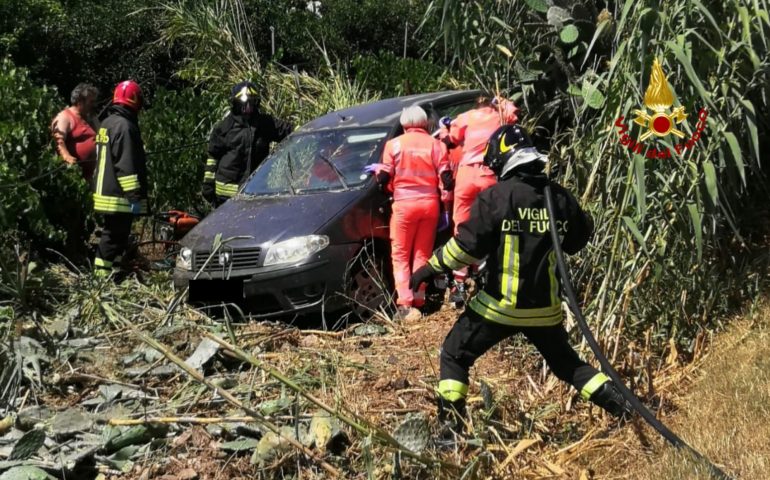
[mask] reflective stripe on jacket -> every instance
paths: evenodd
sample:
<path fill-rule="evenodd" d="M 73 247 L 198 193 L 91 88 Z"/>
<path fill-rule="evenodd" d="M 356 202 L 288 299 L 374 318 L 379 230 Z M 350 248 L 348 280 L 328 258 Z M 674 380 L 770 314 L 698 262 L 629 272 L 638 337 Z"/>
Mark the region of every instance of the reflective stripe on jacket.
<path fill-rule="evenodd" d="M 208 157 L 204 169 L 204 183 L 208 183 L 213 184 L 215 181 L 215 175 L 217 164 L 216 159 Z"/>
<path fill-rule="evenodd" d="M 515 175 L 480 193 L 472 207 L 470 219 L 459 225 L 457 234 L 429 260 L 429 264 L 436 271 L 459 269 L 487 258 L 488 275 L 486 287 L 470 300 L 468 307 L 489 321 L 514 326 L 545 326 L 557 324 L 562 321 L 560 293 L 555 260 L 543 190 L 546 180 L 544 176 L 519 177 Z M 569 254 L 576 253 L 585 246 L 591 235 L 591 222 L 568 191 L 556 184 L 552 184 L 556 209 L 557 225 L 562 239 L 562 249 Z"/>
<path fill-rule="evenodd" d="M 217 196 L 235 196 L 239 187 L 268 155 L 271 142 L 279 142 L 289 135 L 293 129 L 292 125 L 265 114 L 257 113 L 248 118 L 230 113 L 214 127 L 209 139 L 208 154 L 204 170 L 204 183 L 216 183 Z"/>
<path fill-rule="evenodd" d="M 387 142 L 383 152 L 383 167 L 390 175 L 394 201 L 419 198 L 439 198 L 440 174 L 448 168 L 447 153 L 446 146 L 441 142 L 430 135 L 426 130 L 419 128 L 408 128 L 404 134 Z"/>
<path fill-rule="evenodd" d="M 227 184 L 216 180 L 215 185 L 215 192 L 217 196 L 226 197 L 232 197 L 236 195 L 239 188 L 239 184 Z"/>
<path fill-rule="evenodd" d="M 93 182 L 94 211 L 102 213 L 131 213 L 131 203 L 141 204 L 141 213 L 147 213 L 147 196 L 148 188 L 145 151 L 135 113 L 119 104 L 110 107 L 107 118 L 103 121 L 96 136 L 96 152 L 97 166 Z"/>

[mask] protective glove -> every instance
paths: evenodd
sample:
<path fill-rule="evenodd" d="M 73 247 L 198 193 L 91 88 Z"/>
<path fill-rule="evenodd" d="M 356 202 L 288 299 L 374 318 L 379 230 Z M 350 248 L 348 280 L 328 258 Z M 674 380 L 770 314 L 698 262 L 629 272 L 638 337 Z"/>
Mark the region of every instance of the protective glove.
<path fill-rule="evenodd" d="M 373 163 L 365 166 L 363 171 L 370 174 L 378 175 L 382 172 L 389 173 L 390 169 L 388 165 L 381 163 Z"/>
<path fill-rule="evenodd" d="M 439 217 L 439 221 L 437 227 L 437 232 L 441 232 L 449 228 L 450 224 L 450 216 L 448 211 L 445 211 L 441 213 Z"/>
<path fill-rule="evenodd" d="M 437 274 L 430 265 L 426 264 L 414 272 L 411 277 L 409 283 L 409 288 L 414 291 L 418 289 L 422 283 L 427 283 L 431 279 Z"/>
<path fill-rule="evenodd" d="M 439 122 L 440 124 L 448 129 L 450 128 L 452 120 L 451 117 L 447 116 L 445 116 L 441 118 L 440 117 Z"/>
<path fill-rule="evenodd" d="M 204 183 L 201 192 L 204 199 L 212 205 L 214 205 L 216 198 L 214 185 L 209 183 Z"/>
<path fill-rule="evenodd" d="M 131 213 L 134 215 L 140 215 L 142 212 L 142 204 L 139 202 L 131 202 L 130 205 Z"/>

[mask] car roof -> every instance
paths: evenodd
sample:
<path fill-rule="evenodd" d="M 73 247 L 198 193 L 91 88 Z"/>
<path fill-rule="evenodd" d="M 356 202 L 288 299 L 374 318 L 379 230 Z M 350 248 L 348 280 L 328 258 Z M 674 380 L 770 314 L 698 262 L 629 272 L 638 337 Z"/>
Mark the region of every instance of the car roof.
<path fill-rule="evenodd" d="M 435 103 L 446 104 L 472 100 L 479 96 L 482 92 L 478 90 L 460 90 L 458 91 L 446 91 L 413 95 L 386 99 L 370 103 L 355 106 L 329 113 L 313 120 L 302 126 L 297 133 L 338 128 L 383 126 L 392 127 L 397 124 L 403 108 L 412 105 L 423 105 Z"/>

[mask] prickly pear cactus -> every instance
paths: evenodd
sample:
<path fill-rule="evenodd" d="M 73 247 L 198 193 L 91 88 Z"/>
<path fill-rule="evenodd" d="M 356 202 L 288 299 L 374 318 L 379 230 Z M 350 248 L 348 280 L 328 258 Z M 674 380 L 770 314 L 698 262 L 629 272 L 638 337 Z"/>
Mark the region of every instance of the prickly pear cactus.
<path fill-rule="evenodd" d="M 495 405 L 494 395 L 490 386 L 486 382 L 482 381 L 480 390 L 481 394 L 483 400 L 484 408 L 489 411 L 493 409 Z"/>
<path fill-rule="evenodd" d="M 396 429 L 393 436 L 400 444 L 409 450 L 416 453 L 420 453 L 428 446 L 430 435 L 430 431 L 428 421 L 423 413 L 408 414 L 406 418 Z"/>
<path fill-rule="evenodd" d="M 0 480 L 54 480 L 54 478 L 39 468 L 32 466 L 18 466 L 10 469 L 0 475 Z"/>
<path fill-rule="evenodd" d="M 90 430 L 93 425 L 93 420 L 90 414 L 82 410 L 73 408 L 58 413 L 52 420 L 50 428 L 52 435 L 58 438 L 70 437 L 80 432 L 84 432 Z"/>
<path fill-rule="evenodd" d="M 45 432 L 43 430 L 33 429 L 23 435 L 16 443 L 8 459 L 11 460 L 27 460 L 37 453 L 44 443 L 46 438 Z"/>

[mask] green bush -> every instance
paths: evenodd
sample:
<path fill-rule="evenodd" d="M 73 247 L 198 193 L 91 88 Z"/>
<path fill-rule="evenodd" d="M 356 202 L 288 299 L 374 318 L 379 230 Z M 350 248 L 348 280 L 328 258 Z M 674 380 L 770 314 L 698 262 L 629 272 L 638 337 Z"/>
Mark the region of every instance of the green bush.
<path fill-rule="evenodd" d="M 407 58 L 398 57 L 391 52 L 384 51 L 376 55 L 358 55 L 351 63 L 357 80 L 367 88 L 381 92 L 385 97 L 398 96 L 436 91 L 446 87 L 449 76 L 447 69 L 431 62 L 407 57 Z"/>
<path fill-rule="evenodd" d="M 200 194 L 204 166 L 207 155 L 207 141 L 213 125 L 223 117 L 227 110 L 226 98 L 222 95 L 217 95 L 206 93 L 198 94 L 191 87 L 178 91 L 160 89 L 156 92 L 151 105 L 140 117 L 140 125 L 148 157 L 148 170 L 151 206 L 155 211 L 173 208 L 189 210 L 195 207 L 202 207 L 204 203 Z"/>
<path fill-rule="evenodd" d="M 81 176 L 79 168 L 67 166 L 54 152 L 49 129 L 50 121 L 64 105 L 53 90 L 33 84 L 26 70 L 14 66 L 10 59 L 0 61 L 0 160 L 0 227 L 3 231 L 16 230 L 22 233 L 38 247 L 61 247 L 74 212 L 82 211 L 90 201 L 88 186 Z"/>
<path fill-rule="evenodd" d="M 68 97 L 72 87 L 81 82 L 88 82 L 99 87 L 105 98 L 117 82 L 130 77 L 140 81 L 146 93 L 152 93 L 156 83 L 169 84 L 175 58 L 161 46 L 151 41 L 158 37 L 158 16 L 154 9 L 159 3 L 151 0 L 83 0 L 66 2 L 47 0 L 14 0 L 0 2 L 0 56 L 10 55 L 16 65 L 26 67 L 37 82 L 57 87 L 62 95 Z"/>

